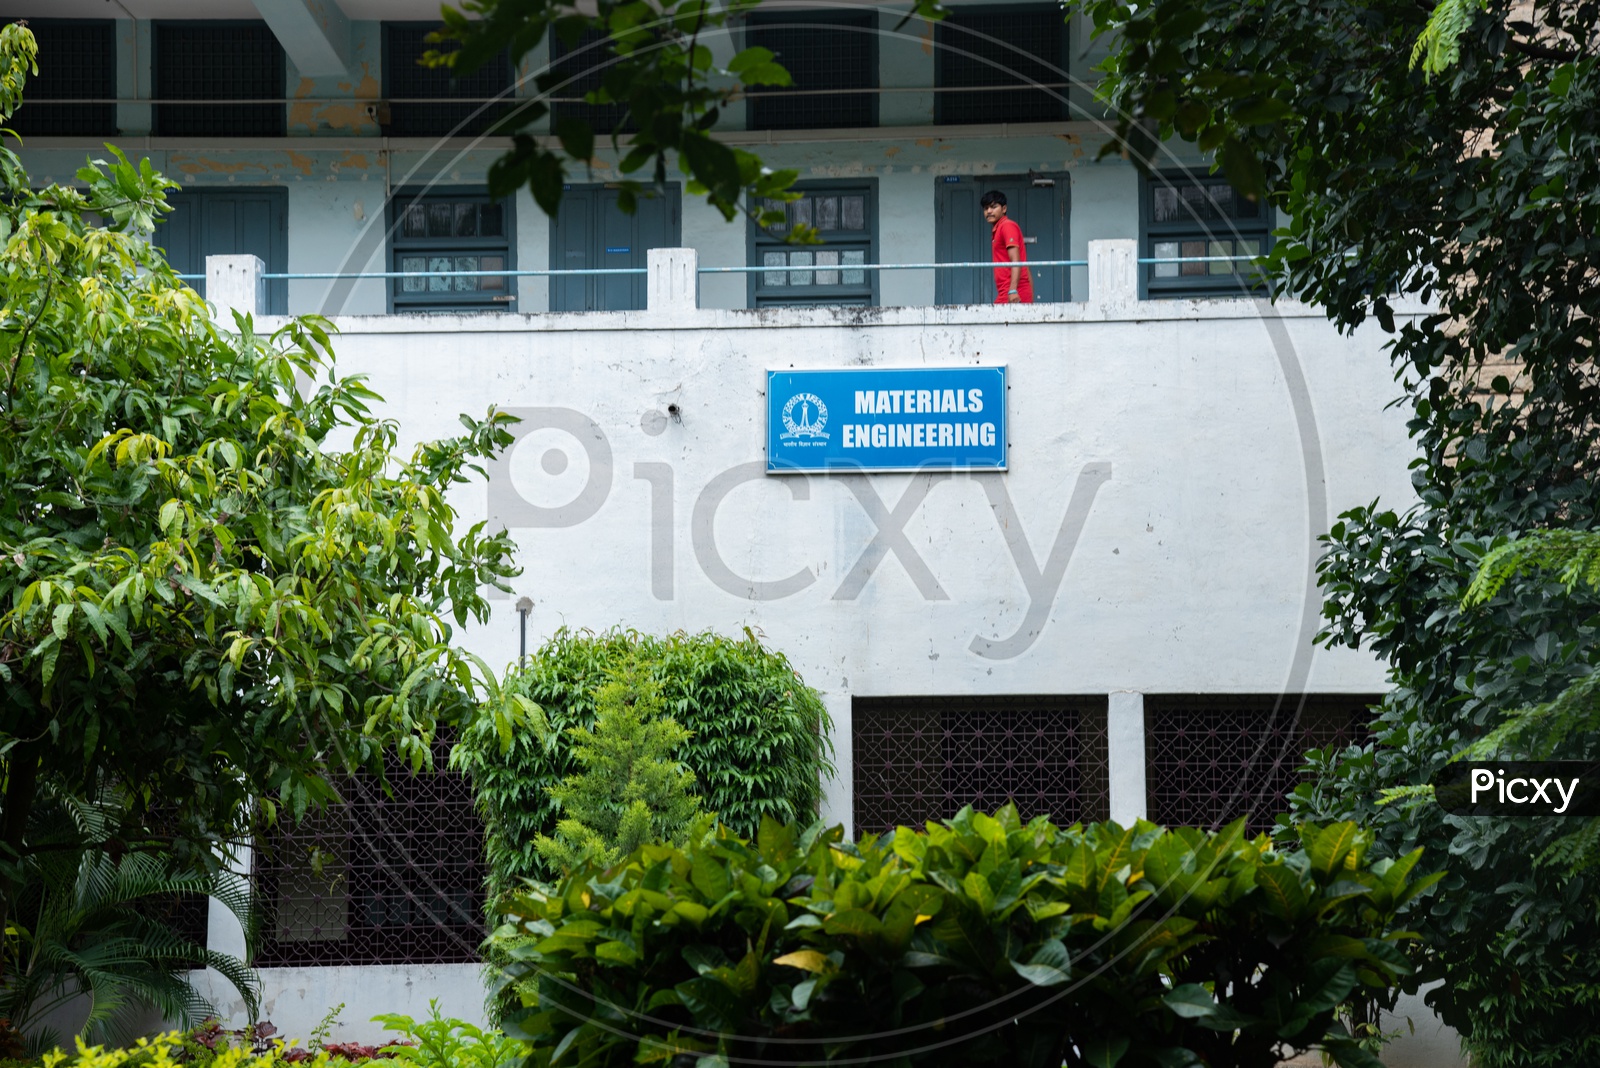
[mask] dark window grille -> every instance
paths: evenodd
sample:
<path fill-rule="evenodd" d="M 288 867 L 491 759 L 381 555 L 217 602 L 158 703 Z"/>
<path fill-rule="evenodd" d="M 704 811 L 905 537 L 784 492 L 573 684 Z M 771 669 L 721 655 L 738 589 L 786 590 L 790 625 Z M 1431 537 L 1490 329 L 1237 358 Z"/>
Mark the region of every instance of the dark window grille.
<path fill-rule="evenodd" d="M 90 136 L 113 135 L 117 132 L 115 103 L 50 104 L 50 100 L 113 100 L 116 96 L 116 58 L 115 23 L 111 20 L 83 20 L 63 21 L 29 19 L 27 25 L 37 39 L 39 74 L 28 79 L 23 105 L 6 124 L 23 136 Z"/>
<path fill-rule="evenodd" d="M 436 22 L 412 23 L 384 22 L 384 94 L 389 101 L 461 99 L 463 103 L 437 102 L 415 103 L 391 102 L 388 132 L 391 136 L 475 136 L 486 133 L 509 109 L 511 104 L 483 104 L 505 94 L 507 99 L 513 83 L 511 62 L 504 51 L 476 70 L 457 78 L 448 67 L 432 68 L 421 65 L 421 57 L 436 46 L 426 41 L 426 36 L 440 27 Z"/>
<path fill-rule="evenodd" d="M 1275 816 L 1287 809 L 1287 797 L 1300 782 L 1305 752 L 1314 748 L 1341 747 L 1366 740 L 1376 696 L 1327 696 L 1305 697 L 1247 696 L 1214 697 L 1149 695 L 1145 696 L 1147 818 L 1159 824 L 1216 828 L 1248 813 L 1251 834 L 1272 829 Z"/>
<path fill-rule="evenodd" d="M 265 22 L 155 22 L 153 30 L 154 93 L 157 99 L 204 101 L 196 104 L 157 104 L 154 108 L 154 133 L 163 136 L 279 137 L 285 133 L 285 107 L 281 102 L 286 90 L 284 51 Z M 260 104 L 230 102 L 250 100 L 274 101 Z"/>
<path fill-rule="evenodd" d="M 481 193 L 434 194 L 425 196 L 400 193 L 391 201 L 390 269 L 412 276 L 389 280 L 392 312 L 508 311 L 512 289 L 510 276 L 440 277 L 445 272 L 514 270 L 511 209 L 508 201 L 496 201 Z"/>
<path fill-rule="evenodd" d="M 370 774 L 358 774 L 336 783 L 345 802 L 331 805 L 294 827 L 281 823 L 258 840 L 253 880 L 264 912 L 257 964 L 270 966 L 472 962 L 478 959 L 477 947 L 484 937 L 483 890 L 485 875 L 483 831 L 468 778 L 446 770 L 450 744 L 442 735 L 434 744 L 435 772 L 414 775 L 392 755 L 385 766 L 391 793 L 387 795 Z"/>
<path fill-rule="evenodd" d="M 796 189 L 803 195 L 791 202 L 764 201 L 763 209 L 785 211 L 787 221 L 771 228 L 752 227 L 751 263 L 775 269 L 750 274 L 749 291 L 752 306 L 872 305 L 877 303 L 877 274 L 860 268 L 876 261 L 876 187 L 871 184 L 843 184 L 830 186 L 807 186 Z M 816 229 L 823 245 L 789 245 L 785 239 L 797 225 L 808 225 Z"/>
<path fill-rule="evenodd" d="M 747 43 L 771 50 L 793 78 L 791 88 L 760 86 L 748 103 L 750 129 L 856 128 L 876 126 L 876 92 L 843 92 L 838 90 L 875 90 L 878 84 L 875 26 L 875 12 L 774 13 L 751 16 Z"/>
<path fill-rule="evenodd" d="M 575 119 L 585 122 L 597 133 L 631 132 L 638 129 L 622 104 L 592 105 L 581 101 L 586 94 L 599 90 L 609 65 L 616 58 L 605 43 L 607 36 L 599 30 L 585 30 L 576 41 L 569 45 L 557 34 L 551 34 L 552 69 L 547 77 L 554 102 L 551 106 L 552 120 Z"/>
<path fill-rule="evenodd" d="M 1196 257 L 1256 256 L 1271 248 L 1271 209 L 1238 193 L 1224 178 L 1167 173 L 1142 180 L 1141 220 L 1145 258 L 1190 259 L 1182 263 L 1152 263 L 1143 265 L 1141 276 L 1148 298 L 1241 295 L 1262 290 L 1265 285 L 1249 263 L 1236 260 L 1198 261 Z"/>
<path fill-rule="evenodd" d="M 853 792 L 856 831 L 878 833 L 952 816 L 967 804 L 989 812 L 1013 800 L 1025 819 L 1047 814 L 1057 824 L 1106 819 L 1109 814 L 1109 778 L 1106 705 L 1104 697 L 1039 696 L 987 697 L 856 698 L 852 704 Z"/>
<path fill-rule="evenodd" d="M 149 898 L 141 903 L 140 911 L 145 917 L 160 923 L 174 934 L 202 948 L 208 945 L 210 898 L 203 894 L 182 893 Z M 191 967 L 200 968 L 205 966 L 203 955 L 198 955 L 187 962 Z"/>
<path fill-rule="evenodd" d="M 936 123 L 944 124 L 987 124 L 1060 121 L 1067 117 L 1066 88 L 1067 53 L 1064 15 L 1059 5 L 1030 5 L 1002 8 L 956 8 L 935 30 Z M 1055 88 L 995 88 L 1038 85 Z"/>

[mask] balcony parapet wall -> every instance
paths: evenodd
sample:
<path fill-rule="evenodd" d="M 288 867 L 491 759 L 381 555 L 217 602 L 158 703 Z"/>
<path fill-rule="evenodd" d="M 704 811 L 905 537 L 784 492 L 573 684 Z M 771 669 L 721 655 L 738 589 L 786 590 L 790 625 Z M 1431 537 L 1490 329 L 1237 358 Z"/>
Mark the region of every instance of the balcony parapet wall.
<path fill-rule="evenodd" d="M 834 306 L 745 309 L 710 309 L 698 307 L 698 251 L 686 248 L 651 250 L 648 263 L 648 308 L 636 311 L 434 314 L 398 314 L 334 317 L 342 331 L 365 333 L 472 333 L 664 330 L 741 330 L 756 327 L 797 329 L 1083 323 L 1292 319 L 1324 319 L 1322 310 L 1297 301 L 1253 298 L 1138 299 L 1137 243 L 1131 240 L 1089 241 L 1089 291 L 1085 301 L 1023 305 Z M 250 313 L 265 326 L 285 318 L 263 314 L 266 286 L 259 276 L 265 266 L 254 256 L 219 256 L 206 260 L 211 295 L 222 322 L 230 322 L 232 310 Z M 1425 314 L 1429 308 L 1415 300 L 1397 299 L 1390 302 L 1398 316 Z"/>

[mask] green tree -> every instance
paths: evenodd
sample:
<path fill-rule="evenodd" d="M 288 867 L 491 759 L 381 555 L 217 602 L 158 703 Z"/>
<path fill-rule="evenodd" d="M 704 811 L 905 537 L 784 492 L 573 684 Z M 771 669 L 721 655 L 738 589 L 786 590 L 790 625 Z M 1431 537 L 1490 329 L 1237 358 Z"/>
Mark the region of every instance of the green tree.
<path fill-rule="evenodd" d="M 582 770 L 547 791 L 562 813 L 553 835 L 539 835 L 534 846 L 550 868 L 565 873 L 587 863 L 606 868 L 648 841 L 682 845 L 691 823 L 701 816 L 699 797 L 695 796 L 695 775 L 674 758 L 691 733 L 664 713 L 660 685 L 634 663 L 595 691 L 596 717 L 593 728 L 577 726 L 568 729 L 572 758 Z"/>
<path fill-rule="evenodd" d="M 6 914 L 40 854 L 88 845 L 70 826 L 44 834 L 33 817 L 41 794 L 95 799 L 114 786 L 127 801 L 101 841 L 109 853 L 161 853 L 185 869 L 216 865 L 218 846 L 243 836 L 254 813 L 295 817 L 332 796 L 328 774 L 362 766 L 381 774 L 383 751 L 396 747 L 415 769 L 426 763 L 436 725 L 484 716 L 504 738 L 531 705 L 501 690 L 485 665 L 455 645 L 452 625 L 488 615 L 480 590 L 513 575 L 510 540 L 477 526 L 458 534 L 446 492 L 510 439 L 503 414 L 464 419 L 465 435 L 399 451 L 399 428 L 370 414 L 375 395 L 358 379 L 333 375 L 328 323 L 302 318 L 265 337 L 243 316 L 224 327 L 174 274 L 148 238 L 173 183 L 117 154 L 80 171 L 83 190 L 54 185 L 36 190 L 14 153 L 0 148 L 0 904 Z M 0 29 L 0 111 L 15 109 L 35 45 L 22 25 Z"/>
<path fill-rule="evenodd" d="M 37 1053 L 62 1045 L 62 1036 L 46 1024 L 51 1011 L 76 1002 L 88 1008 L 78 1034 L 90 1042 L 131 1040 L 132 1011 L 154 1006 L 164 1018 L 192 1027 L 217 1012 L 189 982 L 192 968 L 212 967 L 238 990 L 254 1020 L 259 1000 L 259 979 L 243 960 L 208 948 L 171 929 L 162 916 L 184 896 L 217 900 L 232 912 L 246 933 L 247 956 L 254 941 L 255 915 L 246 879 L 228 870 L 172 870 L 164 857 L 143 853 L 110 854 L 105 841 L 125 807 L 114 794 L 92 800 L 55 796 L 40 798 L 34 824 L 71 823 L 85 839 L 82 848 L 38 855 L 22 892 L 5 946 L 7 981 L 0 993 L 0 1012 Z"/>
<path fill-rule="evenodd" d="M 1448 875 L 1412 922 L 1425 935 L 1425 977 L 1449 980 L 1430 997 L 1484 1065 L 1583 1064 L 1600 1057 L 1600 989 L 1593 984 L 1600 944 L 1600 898 L 1591 873 L 1538 862 L 1565 828 L 1527 820 L 1487 821 L 1447 817 L 1435 806 L 1377 806 L 1382 790 L 1424 784 L 1439 767 L 1489 733 L 1509 711 L 1548 703 L 1600 664 L 1598 598 L 1545 572 L 1502 587 L 1470 609 L 1462 603 L 1480 560 L 1509 534 L 1596 528 L 1600 384 L 1594 361 L 1600 298 L 1600 6 L 1592 0 L 1451 0 L 1439 5 L 1400 0 L 1084 0 L 1100 32 L 1117 34 L 1104 88 L 1133 158 L 1147 165 L 1159 140 L 1176 136 L 1209 151 L 1236 184 L 1282 210 L 1286 220 L 1264 272 L 1277 292 L 1319 304 L 1342 330 L 1372 319 L 1394 335 L 1389 348 L 1420 455 L 1412 470 L 1420 502 L 1402 513 L 1376 504 L 1345 514 L 1330 532 L 1322 567 L 1327 643 L 1368 647 L 1389 663 L 1394 689 L 1383 704 L 1376 745 L 1317 761 L 1320 778 L 1296 799 L 1301 816 L 1368 820 L 1395 855 L 1419 845 Z M 1397 323 L 1390 302 L 1396 293 L 1431 301 L 1432 313 Z M 1568 735 L 1560 756 L 1593 757 L 1600 741 L 1592 732 Z"/>

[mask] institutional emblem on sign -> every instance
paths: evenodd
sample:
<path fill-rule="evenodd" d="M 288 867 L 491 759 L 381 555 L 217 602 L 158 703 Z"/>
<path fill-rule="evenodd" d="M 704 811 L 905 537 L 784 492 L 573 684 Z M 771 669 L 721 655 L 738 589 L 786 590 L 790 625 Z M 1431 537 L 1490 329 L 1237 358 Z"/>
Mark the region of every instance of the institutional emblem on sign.
<path fill-rule="evenodd" d="M 782 420 L 786 432 L 780 436 L 785 440 L 794 439 L 828 440 L 829 436 L 824 430 L 828 416 L 828 409 L 821 399 L 812 393 L 799 393 L 789 398 L 782 411 Z"/>

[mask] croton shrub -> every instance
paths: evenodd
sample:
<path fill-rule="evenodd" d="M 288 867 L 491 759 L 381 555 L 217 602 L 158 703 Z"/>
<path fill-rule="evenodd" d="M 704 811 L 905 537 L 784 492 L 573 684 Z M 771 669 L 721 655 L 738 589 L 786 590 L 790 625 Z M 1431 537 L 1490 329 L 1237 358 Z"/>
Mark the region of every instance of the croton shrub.
<path fill-rule="evenodd" d="M 850 842 L 839 827 L 803 829 L 766 820 L 753 841 L 707 823 L 681 848 L 646 844 L 611 869 L 580 868 L 550 888 L 533 886 L 509 898 L 504 922 L 491 939 L 508 947 L 501 981 L 516 1004 L 506 1029 L 530 1042 L 532 1066 L 757 1063 L 892 1062 L 898 1065 L 1003 1065 L 1007 1068 L 1174 1068 L 1273 1065 L 1298 1052 L 1320 1048 L 1341 1065 L 1373 1068 L 1378 1060 L 1335 1026 L 1335 1008 L 1348 999 L 1382 996 L 1409 974 L 1395 913 L 1437 878 L 1411 879 L 1418 855 L 1372 860 L 1366 834 L 1351 823 L 1301 827 L 1295 849 L 1244 836 L 1242 821 L 1215 832 L 1110 823 L 1060 828 L 1041 818 L 1026 823 L 1009 807 L 991 816 L 966 810 L 949 821 Z"/>

